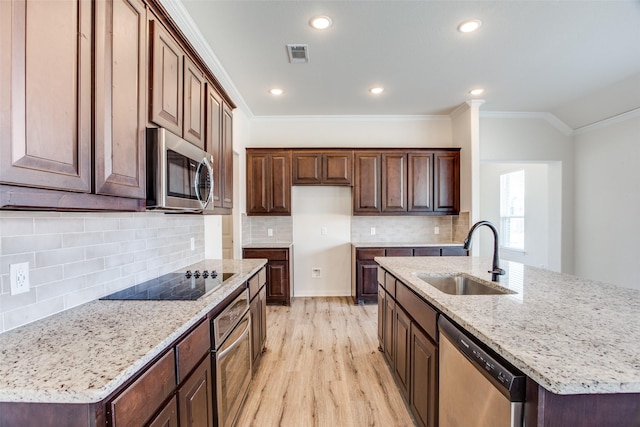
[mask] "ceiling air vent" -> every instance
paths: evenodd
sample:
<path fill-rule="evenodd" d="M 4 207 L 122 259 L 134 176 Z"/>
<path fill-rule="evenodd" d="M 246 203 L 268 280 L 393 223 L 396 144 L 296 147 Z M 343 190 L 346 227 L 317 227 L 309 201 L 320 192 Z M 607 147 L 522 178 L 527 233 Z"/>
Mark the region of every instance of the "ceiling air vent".
<path fill-rule="evenodd" d="M 288 44 L 287 49 L 290 63 L 305 63 L 309 62 L 308 53 L 308 45 L 300 44 Z"/>

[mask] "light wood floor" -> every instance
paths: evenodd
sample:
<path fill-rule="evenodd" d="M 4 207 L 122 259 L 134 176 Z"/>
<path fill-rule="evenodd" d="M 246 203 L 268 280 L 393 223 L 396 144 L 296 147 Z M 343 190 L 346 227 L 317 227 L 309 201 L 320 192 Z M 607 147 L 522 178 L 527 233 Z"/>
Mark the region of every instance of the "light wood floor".
<path fill-rule="evenodd" d="M 332 297 L 328 298 L 296 298 L 291 307 L 267 306 L 267 351 L 262 355 L 236 426 L 293 426 L 297 427 L 316 426 L 344 427 L 359 426 L 415 426 L 382 355 L 378 350 L 377 329 L 377 305 L 353 305 L 350 298 Z"/>

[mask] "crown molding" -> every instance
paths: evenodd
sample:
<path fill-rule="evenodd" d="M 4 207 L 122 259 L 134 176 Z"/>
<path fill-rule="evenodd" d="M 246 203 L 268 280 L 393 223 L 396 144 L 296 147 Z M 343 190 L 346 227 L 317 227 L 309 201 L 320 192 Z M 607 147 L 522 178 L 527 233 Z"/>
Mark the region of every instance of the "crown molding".
<path fill-rule="evenodd" d="M 367 122 L 394 121 L 398 122 L 403 121 L 420 121 L 424 122 L 433 121 L 451 121 L 449 115 L 278 115 L 276 116 L 253 116 L 251 121 L 314 121 L 318 122 L 337 121 L 358 121 Z"/>
<path fill-rule="evenodd" d="M 219 82 L 235 103 L 249 118 L 253 118 L 253 114 L 251 110 L 229 76 L 189 13 L 181 0 L 158 0 L 162 5 L 205 62 Z"/>
<path fill-rule="evenodd" d="M 626 121 L 640 116 L 640 107 L 602 120 L 575 129 L 573 133 L 577 135 L 589 132 L 595 130 L 607 127 L 611 125 Z"/>
<path fill-rule="evenodd" d="M 534 119 L 543 120 L 547 122 L 566 136 L 571 136 L 574 134 L 574 130 L 554 115 L 548 112 L 511 112 L 489 111 L 480 111 L 480 118 L 495 118 L 518 119 Z"/>

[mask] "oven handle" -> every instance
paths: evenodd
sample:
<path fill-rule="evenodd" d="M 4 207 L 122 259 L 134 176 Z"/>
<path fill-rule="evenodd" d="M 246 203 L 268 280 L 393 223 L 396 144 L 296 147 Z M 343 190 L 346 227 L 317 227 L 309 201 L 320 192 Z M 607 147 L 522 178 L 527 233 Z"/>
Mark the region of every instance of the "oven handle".
<path fill-rule="evenodd" d="M 249 333 L 251 325 L 251 318 L 245 315 L 247 319 L 247 323 L 245 329 L 232 344 L 230 342 L 227 348 L 227 342 L 223 343 L 221 349 L 217 352 L 216 357 L 219 360 L 223 358 L 237 347 Z M 243 319 L 240 323 L 242 323 Z"/>

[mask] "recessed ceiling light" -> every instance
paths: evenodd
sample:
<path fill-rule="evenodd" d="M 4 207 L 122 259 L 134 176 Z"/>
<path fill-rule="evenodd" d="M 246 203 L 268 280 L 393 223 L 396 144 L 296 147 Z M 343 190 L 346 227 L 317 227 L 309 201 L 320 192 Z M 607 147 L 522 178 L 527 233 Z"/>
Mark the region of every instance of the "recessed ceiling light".
<path fill-rule="evenodd" d="M 475 96 L 480 95 L 484 93 L 484 89 L 482 88 L 477 88 L 469 91 L 469 95 L 470 94 Z"/>
<path fill-rule="evenodd" d="M 332 26 L 332 20 L 330 17 L 326 16 L 317 16 L 310 19 L 309 24 L 314 28 L 319 30 L 323 30 L 328 28 Z"/>
<path fill-rule="evenodd" d="M 384 90 L 384 88 L 382 87 L 372 87 L 369 91 L 373 94 L 381 94 Z"/>
<path fill-rule="evenodd" d="M 481 27 L 482 23 L 480 20 L 476 19 L 472 19 L 472 20 L 465 21 L 463 22 L 457 27 L 458 31 L 462 32 L 463 33 L 467 33 L 475 31 Z"/>
<path fill-rule="evenodd" d="M 269 90 L 269 93 L 276 96 L 282 95 L 284 91 L 282 89 L 278 88 L 274 88 Z"/>

